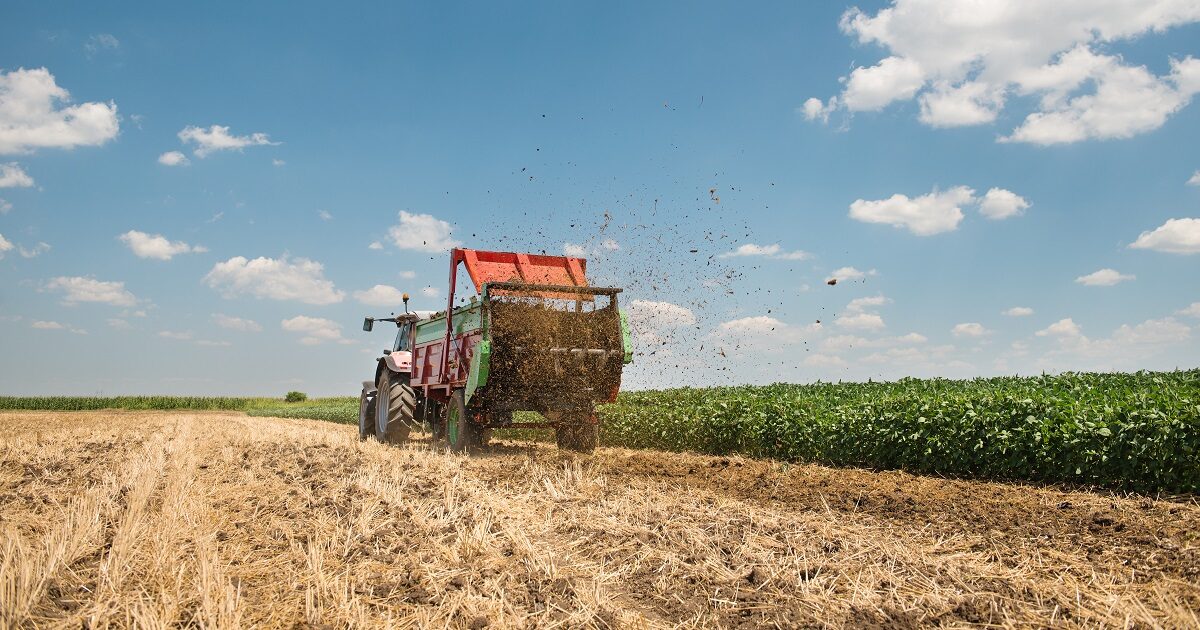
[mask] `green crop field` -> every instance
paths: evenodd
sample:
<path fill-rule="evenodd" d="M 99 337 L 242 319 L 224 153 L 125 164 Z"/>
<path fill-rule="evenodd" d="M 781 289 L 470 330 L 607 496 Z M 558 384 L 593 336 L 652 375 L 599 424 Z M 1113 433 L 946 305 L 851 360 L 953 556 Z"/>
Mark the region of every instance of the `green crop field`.
<path fill-rule="evenodd" d="M 601 407 L 603 445 L 749 456 L 968 477 L 1094 484 L 1145 491 L 1200 492 L 1200 370 L 1122 374 L 1064 374 L 1055 376 L 990 378 L 960 381 L 905 379 L 898 382 L 752 386 L 622 393 L 617 403 Z M 138 409 L 239 409 L 253 415 L 319 419 L 352 424 L 357 421 L 357 397 L 338 397 L 291 403 L 265 398 L 185 398 L 181 397 L 41 398 L 0 397 L 0 408 L 71 410 L 115 408 Z M 513 433 L 499 437 L 527 437 L 530 432 Z"/>

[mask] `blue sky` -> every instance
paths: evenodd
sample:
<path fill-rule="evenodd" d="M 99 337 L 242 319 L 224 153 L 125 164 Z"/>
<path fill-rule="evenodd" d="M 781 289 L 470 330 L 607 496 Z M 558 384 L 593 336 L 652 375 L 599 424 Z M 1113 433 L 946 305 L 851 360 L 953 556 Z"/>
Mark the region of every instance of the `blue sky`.
<path fill-rule="evenodd" d="M 348 10 L 323 3 L 222 3 L 200 9 L 150 3 L 121 9 L 7 2 L 0 35 L 0 394 L 32 393 L 354 394 L 387 336 L 358 330 L 362 315 L 387 313 L 397 290 L 411 292 L 417 309 L 444 306 L 448 246 L 584 253 L 596 280 L 625 286 L 641 352 L 625 380 L 628 388 L 710 384 L 1196 367 L 1200 351 L 1200 112 L 1200 4 L 1195 1 L 995 3 L 986 11 L 962 12 L 943 0 L 904 0 L 896 4 L 778 3 L 746 7 L 712 3 L 527 3 L 522 5 L 385 3 Z"/>

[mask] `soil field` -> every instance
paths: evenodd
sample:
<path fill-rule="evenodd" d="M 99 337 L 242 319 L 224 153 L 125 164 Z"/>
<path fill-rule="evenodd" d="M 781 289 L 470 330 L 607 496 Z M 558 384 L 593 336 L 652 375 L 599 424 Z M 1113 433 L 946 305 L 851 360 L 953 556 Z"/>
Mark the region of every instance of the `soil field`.
<path fill-rule="evenodd" d="M 0 627 L 207 626 L 342 627 L 924 627 L 929 626 L 1200 627 L 1200 505 L 1190 498 L 1164 499 L 729 458 L 603 448 L 591 456 L 565 455 L 544 444 L 502 443 L 471 457 L 447 455 L 420 441 L 400 448 L 356 440 L 355 427 L 308 420 L 249 417 L 237 412 L 103 412 L 0 412 Z"/>

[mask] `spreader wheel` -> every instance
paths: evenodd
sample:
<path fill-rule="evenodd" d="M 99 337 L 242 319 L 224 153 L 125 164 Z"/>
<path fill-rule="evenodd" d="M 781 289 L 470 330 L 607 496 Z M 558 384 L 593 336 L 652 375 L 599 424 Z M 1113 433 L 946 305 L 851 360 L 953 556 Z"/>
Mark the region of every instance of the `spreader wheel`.
<path fill-rule="evenodd" d="M 408 375 L 396 373 L 384 368 L 379 377 L 375 406 L 375 432 L 378 440 L 389 443 L 401 443 L 408 439 L 416 408 L 416 393 L 410 386 Z"/>
<path fill-rule="evenodd" d="M 466 409 L 464 392 L 461 388 L 453 392 L 444 407 L 444 422 L 445 440 L 451 451 L 457 453 L 466 451 L 474 445 L 478 444 L 478 427 L 468 419 Z"/>
<path fill-rule="evenodd" d="M 375 435 L 376 396 L 376 392 L 370 392 L 364 387 L 360 395 L 359 416 L 359 440 L 365 440 Z"/>

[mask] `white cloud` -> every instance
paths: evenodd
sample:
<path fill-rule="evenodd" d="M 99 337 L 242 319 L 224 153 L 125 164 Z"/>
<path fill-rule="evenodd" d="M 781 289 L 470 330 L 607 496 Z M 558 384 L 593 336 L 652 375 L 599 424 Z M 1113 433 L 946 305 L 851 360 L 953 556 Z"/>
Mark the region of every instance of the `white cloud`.
<path fill-rule="evenodd" d="M 18 253 L 23 258 L 34 258 L 42 254 L 51 250 L 51 246 L 44 242 L 38 242 L 35 246 L 28 248 L 22 246 L 18 246 Z"/>
<path fill-rule="evenodd" d="M 30 187 L 34 185 L 34 180 L 23 169 L 18 163 L 14 162 L 4 164 L 0 164 L 0 188 L 23 187 Z"/>
<path fill-rule="evenodd" d="M 429 298 L 436 298 L 440 297 L 441 292 L 437 287 L 427 286 L 421 289 L 422 295 Z"/>
<path fill-rule="evenodd" d="M 1044 337 L 1048 336 L 1057 337 L 1076 337 L 1083 336 L 1080 327 L 1074 322 L 1072 318 L 1064 318 L 1035 333 L 1038 336 Z"/>
<path fill-rule="evenodd" d="M 395 307 L 403 304 L 403 292 L 396 288 L 388 285 L 378 284 L 366 290 L 353 292 L 353 296 L 362 304 L 376 306 L 390 306 Z"/>
<path fill-rule="evenodd" d="M 990 188 L 980 202 L 980 211 L 986 218 L 998 220 L 1020 215 L 1032 205 L 1022 197 L 1008 190 L 997 188 Z"/>
<path fill-rule="evenodd" d="M 285 166 L 286 162 L 284 160 L 276 158 L 277 159 L 272 159 L 272 164 L 277 167 Z"/>
<path fill-rule="evenodd" d="M 874 268 L 867 271 L 862 271 L 850 266 L 835 269 L 830 275 L 830 279 L 834 279 L 841 281 L 860 279 L 870 276 L 876 276 L 878 273 Z"/>
<path fill-rule="evenodd" d="M 253 320 L 217 313 L 212 314 L 212 320 L 216 325 L 227 329 L 245 332 L 259 332 L 263 330 L 262 326 Z"/>
<path fill-rule="evenodd" d="M 439 253 L 461 245 L 461 242 L 452 238 L 452 228 L 451 224 L 428 214 L 416 214 L 401 210 L 399 214 L 399 223 L 389 228 L 389 236 L 393 244 L 400 249 Z"/>
<path fill-rule="evenodd" d="M 855 330 L 879 330 L 885 328 L 885 323 L 883 319 L 880 315 L 874 313 L 860 312 L 852 312 L 837 317 L 834 322 L 839 327 Z"/>
<path fill-rule="evenodd" d="M 407 270 L 397 272 L 397 276 L 402 279 L 407 280 L 415 279 L 417 275 L 415 271 Z"/>
<path fill-rule="evenodd" d="M 823 103 L 820 99 L 814 98 L 807 99 L 802 106 L 801 110 L 805 118 L 810 121 L 819 119 L 823 122 L 827 122 L 830 114 L 837 108 L 838 102 L 836 97 L 830 99 L 828 104 Z"/>
<path fill-rule="evenodd" d="M 68 149 L 80 146 L 97 146 L 115 138 L 119 129 L 116 103 L 89 102 L 77 105 L 58 107 L 70 100 L 69 92 L 56 84 L 55 78 L 46 68 L 28 69 L 21 68 L 7 73 L 0 72 L 0 154 L 28 153 L 41 148 L 61 148 Z"/>
<path fill-rule="evenodd" d="M 1189 185 L 1200 186 L 1200 170 L 1198 170 L 1185 182 Z"/>
<path fill-rule="evenodd" d="M 342 337 L 340 325 L 329 319 L 304 316 L 298 316 L 288 319 L 282 320 L 281 324 L 282 330 L 303 334 L 299 342 L 305 345 L 315 345 L 327 342 L 334 342 L 346 344 L 352 342 Z"/>
<path fill-rule="evenodd" d="M 0 199 L 0 215 L 7 214 L 13 207 L 11 203 L 3 199 Z"/>
<path fill-rule="evenodd" d="M 776 244 L 766 245 L 759 245 L 751 243 L 747 243 L 740 246 L 733 251 L 720 254 L 718 258 L 743 257 L 765 257 L 784 260 L 804 260 L 813 257 L 810 253 L 801 250 L 787 251 L 783 251 L 780 245 Z"/>
<path fill-rule="evenodd" d="M 378 241 L 373 241 L 368 245 L 368 249 L 373 250 L 381 250 L 385 248 L 382 243 Z"/>
<path fill-rule="evenodd" d="M 848 364 L 846 360 L 838 356 L 821 354 L 813 354 L 805 358 L 803 362 L 805 366 L 816 367 L 846 367 Z"/>
<path fill-rule="evenodd" d="M 128 321 L 118 318 L 108 318 L 106 321 L 109 327 L 116 329 L 123 330 L 131 329 L 132 328 Z"/>
<path fill-rule="evenodd" d="M 230 150 L 240 151 L 249 146 L 277 145 L 280 143 L 271 141 L 266 133 L 257 132 L 246 136 L 238 136 L 230 134 L 228 126 L 212 125 L 207 129 L 191 126 L 187 126 L 177 134 L 180 140 L 185 144 L 190 142 L 196 145 L 193 152 L 198 158 L 204 158 L 215 152 Z"/>
<path fill-rule="evenodd" d="M 37 320 L 31 323 L 31 328 L 42 330 L 65 330 L 75 334 L 87 335 L 87 331 L 54 321 L 47 321 Z"/>
<path fill-rule="evenodd" d="M 333 216 L 332 214 L 325 210 L 318 210 L 318 216 L 321 220 L 326 221 L 332 220 Z"/>
<path fill-rule="evenodd" d="M 953 336 L 957 338 L 975 338 L 982 337 L 990 333 L 982 324 L 974 322 L 956 324 L 951 331 Z"/>
<path fill-rule="evenodd" d="M 569 242 L 565 242 L 563 246 L 563 255 L 565 256 L 579 258 L 587 256 L 587 249 L 582 245 Z"/>
<path fill-rule="evenodd" d="M 697 321 L 694 313 L 690 309 L 670 302 L 635 299 L 626 306 L 630 326 L 636 332 L 643 333 L 666 329 L 693 326 Z"/>
<path fill-rule="evenodd" d="M 277 300 L 294 300 L 310 304 L 326 305 L 343 301 L 344 293 L 336 289 L 333 283 L 324 277 L 322 263 L 299 257 L 291 261 L 286 255 L 278 259 L 261 257 L 251 260 L 241 256 L 237 256 L 216 264 L 203 280 L 208 286 L 221 292 L 227 299 L 242 294 Z"/>
<path fill-rule="evenodd" d="M 8 241 L 1 233 L 0 236 L 0 260 L 5 256 L 6 252 L 11 251 L 15 247 L 12 242 Z"/>
<path fill-rule="evenodd" d="M 921 122 L 938 128 L 992 123 L 1005 106 L 1009 93 L 1033 97 L 1035 111 L 1006 139 L 1047 145 L 1093 138 L 1120 138 L 1160 127 L 1170 115 L 1184 107 L 1200 88 L 1195 59 L 1171 60 L 1171 73 L 1157 77 L 1144 67 L 1129 65 L 1121 57 L 1097 54 L 1092 49 L 1200 20 L 1200 5 L 1191 0 L 1153 0 L 1127 1 L 1061 0 L 1050 4 L 1037 0 L 999 0 L 983 3 L 965 3 L 952 0 L 897 0 L 871 14 L 853 7 L 841 16 L 841 31 L 865 45 L 878 44 L 886 56 L 874 66 L 854 68 L 843 80 L 843 92 L 825 104 L 813 97 L 803 107 L 807 119 L 826 121 L 831 109 L 843 108 L 851 112 L 879 110 L 891 103 L 919 98 Z"/>
<path fill-rule="evenodd" d="M 993 122 L 1004 103 L 1004 91 L 982 82 L 967 82 L 954 87 L 947 81 L 939 81 L 934 84 L 932 91 L 925 92 L 920 99 L 921 112 L 919 118 L 924 123 L 930 126 L 943 128 L 975 125 Z"/>
<path fill-rule="evenodd" d="M 1075 282 L 1087 286 L 1112 286 L 1124 281 L 1129 281 L 1134 280 L 1136 276 L 1129 274 L 1124 274 L 1109 268 L 1104 268 L 1087 275 L 1081 276 L 1076 278 Z"/>
<path fill-rule="evenodd" d="M 70 277 L 60 276 L 52 279 L 45 284 L 44 290 L 64 293 L 63 303 L 67 305 L 74 305 L 85 302 L 92 303 L 101 303 L 117 306 L 134 306 L 137 302 L 135 296 L 124 288 L 124 282 L 116 281 L 101 281 L 91 277 Z"/>
<path fill-rule="evenodd" d="M 160 164 L 168 166 L 185 166 L 191 163 L 186 156 L 186 155 L 179 151 L 167 151 L 158 156 L 157 161 Z"/>
<path fill-rule="evenodd" d="M 190 340 L 194 334 L 190 331 L 161 331 L 157 333 L 159 337 L 176 340 Z"/>
<path fill-rule="evenodd" d="M 846 310 L 852 312 L 860 312 L 868 308 L 877 307 L 891 303 L 890 299 L 881 295 L 859 298 L 854 299 L 846 305 Z"/>
<path fill-rule="evenodd" d="M 925 82 L 924 74 L 918 62 L 906 58 L 893 56 L 883 59 L 876 66 L 855 68 L 845 82 L 846 86 L 840 100 L 850 111 L 877 111 L 897 100 L 906 100 L 912 98 Z"/>
<path fill-rule="evenodd" d="M 786 327 L 786 324 L 776 318 L 768 316 L 751 316 L 720 323 L 720 329 L 727 332 L 731 332 L 742 333 L 752 335 L 758 335 L 765 334 Z"/>
<path fill-rule="evenodd" d="M 114 50 L 120 47 L 120 41 L 113 35 L 106 33 L 90 35 L 84 44 L 84 50 L 89 58 L 104 50 Z"/>
<path fill-rule="evenodd" d="M 1200 302 L 1194 302 L 1187 307 L 1178 311 L 1177 314 L 1191 317 L 1200 318 Z"/>
<path fill-rule="evenodd" d="M 608 251 L 615 251 L 620 249 L 619 243 L 614 239 L 610 238 L 606 238 L 601 241 L 599 245 L 600 249 Z"/>
<path fill-rule="evenodd" d="M 169 260 L 176 255 L 188 253 L 199 253 L 208 252 L 207 248 L 200 246 L 193 246 L 181 241 L 170 241 L 162 235 L 153 235 L 135 230 L 131 230 L 117 237 L 138 257 L 162 260 Z"/>
<path fill-rule="evenodd" d="M 964 216 L 960 206 L 974 202 L 974 190 L 964 186 L 958 186 L 945 191 L 936 191 L 912 199 L 902 194 L 895 194 L 888 199 L 872 201 L 860 199 L 851 204 L 849 216 L 856 220 L 869 223 L 882 223 L 909 230 L 913 234 L 924 236 L 955 230 Z"/>
<path fill-rule="evenodd" d="M 1017 307 L 1013 307 L 1002 312 L 1003 315 L 1014 317 L 1023 317 L 1032 315 L 1034 312 L 1033 308 L 1018 306 Z"/>
<path fill-rule="evenodd" d="M 1169 219 L 1161 226 L 1151 231 L 1143 232 L 1130 247 L 1140 249 L 1149 249 L 1162 252 L 1181 254 L 1191 254 L 1200 253 L 1200 218 L 1182 218 L 1180 219 Z"/>

